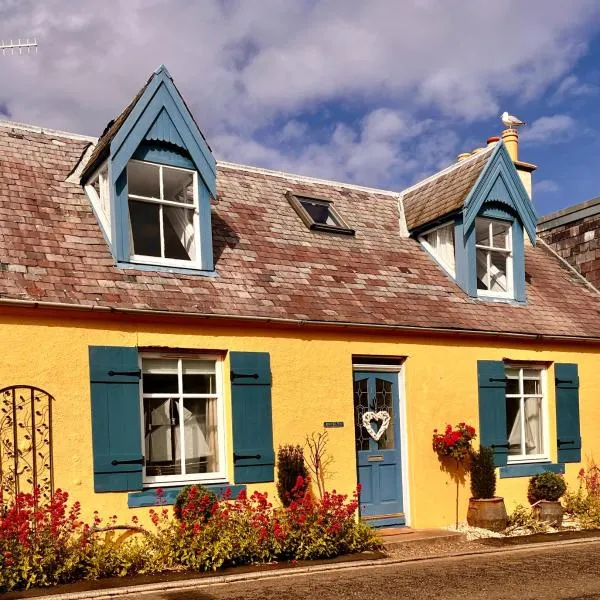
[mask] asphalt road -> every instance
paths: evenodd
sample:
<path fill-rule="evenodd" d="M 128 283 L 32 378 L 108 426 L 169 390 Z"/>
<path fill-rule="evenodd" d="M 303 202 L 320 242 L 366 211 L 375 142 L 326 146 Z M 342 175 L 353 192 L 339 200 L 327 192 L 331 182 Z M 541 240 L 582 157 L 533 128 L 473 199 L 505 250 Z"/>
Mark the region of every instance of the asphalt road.
<path fill-rule="evenodd" d="M 211 588 L 144 595 L 144 600 L 294 600 L 298 599 L 325 600 L 358 599 L 379 600 L 398 599 L 489 600 L 508 599 L 531 600 L 600 600 L 600 541 L 550 548 L 530 548 L 505 554 L 492 554 L 452 558 L 445 558 L 415 563 L 406 563 L 367 569 L 363 568 L 328 573 L 308 574 L 268 580 L 217 585 Z"/>

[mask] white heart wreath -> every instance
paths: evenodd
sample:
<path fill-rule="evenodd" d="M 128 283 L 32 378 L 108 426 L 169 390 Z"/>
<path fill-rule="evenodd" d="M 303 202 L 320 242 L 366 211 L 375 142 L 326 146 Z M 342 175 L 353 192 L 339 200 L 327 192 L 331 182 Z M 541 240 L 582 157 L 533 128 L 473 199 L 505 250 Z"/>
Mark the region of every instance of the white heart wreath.
<path fill-rule="evenodd" d="M 362 416 L 362 423 L 365 428 L 373 440 L 377 442 L 382 436 L 387 429 L 391 421 L 391 417 L 389 413 L 383 410 L 377 412 L 367 411 Z M 371 423 L 373 421 L 381 421 L 381 425 L 376 433 Z"/>

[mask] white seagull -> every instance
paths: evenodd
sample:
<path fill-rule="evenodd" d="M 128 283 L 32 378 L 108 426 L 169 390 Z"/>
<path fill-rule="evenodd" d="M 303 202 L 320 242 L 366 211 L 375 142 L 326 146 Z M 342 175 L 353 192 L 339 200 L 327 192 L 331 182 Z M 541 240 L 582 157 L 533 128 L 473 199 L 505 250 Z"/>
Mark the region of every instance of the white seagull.
<path fill-rule="evenodd" d="M 506 111 L 501 115 L 501 119 L 504 125 L 511 129 L 525 125 L 527 124 L 515 116 L 511 115 Z"/>

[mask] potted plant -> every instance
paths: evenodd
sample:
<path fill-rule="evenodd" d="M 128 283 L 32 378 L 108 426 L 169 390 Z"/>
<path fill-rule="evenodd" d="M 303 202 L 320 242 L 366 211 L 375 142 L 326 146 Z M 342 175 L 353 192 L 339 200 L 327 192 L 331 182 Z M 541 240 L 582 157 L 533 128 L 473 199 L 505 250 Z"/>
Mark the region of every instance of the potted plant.
<path fill-rule="evenodd" d="M 470 472 L 471 478 L 470 484 L 472 496 L 469 501 L 469 506 L 467 514 L 467 521 L 469 525 L 495 531 L 501 531 L 507 528 L 508 519 L 503 497 L 495 496 L 496 488 L 496 475 L 493 449 L 481 445 L 479 452 L 473 452 L 471 458 Z"/>
<path fill-rule="evenodd" d="M 528 489 L 528 499 L 532 506 L 533 514 L 540 520 L 554 525 L 558 527 L 562 524 L 563 512 L 563 508 L 559 500 L 563 496 L 566 491 L 566 485 L 562 476 L 558 474 L 550 472 L 544 472 L 530 478 Z"/>

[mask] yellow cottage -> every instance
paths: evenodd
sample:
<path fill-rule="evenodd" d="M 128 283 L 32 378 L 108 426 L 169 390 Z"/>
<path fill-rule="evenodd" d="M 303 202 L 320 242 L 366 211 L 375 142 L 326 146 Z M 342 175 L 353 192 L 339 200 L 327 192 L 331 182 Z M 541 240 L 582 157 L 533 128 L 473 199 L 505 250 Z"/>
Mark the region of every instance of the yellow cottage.
<path fill-rule="evenodd" d="M 525 499 L 528 476 L 548 470 L 563 473 L 571 486 L 587 457 L 600 456 L 600 373 L 597 350 L 600 339 L 600 302 L 586 282 L 536 237 L 537 217 L 530 198 L 532 165 L 518 161 L 516 133 L 510 130 L 446 169 L 404 191 L 386 191 L 216 161 L 166 68 L 161 67 L 99 139 L 4 122 L 0 123 L 0 473 L 4 496 L 36 486 L 67 489 L 89 515 L 94 509 L 123 521 L 156 502 L 156 489 L 162 488 L 169 503 L 186 483 L 200 482 L 216 490 L 266 490 L 275 496 L 275 453 L 280 444 L 304 444 L 307 435 L 328 432 L 326 487 L 349 493 L 361 482 L 360 515 L 375 525 L 443 526 L 454 521 L 456 481 L 432 450 L 432 430 L 463 421 L 475 426 L 481 443 L 493 447 L 499 475 L 498 491 L 510 508 Z M 460 487 L 461 512 L 464 517 L 469 493 L 466 481 Z"/>

